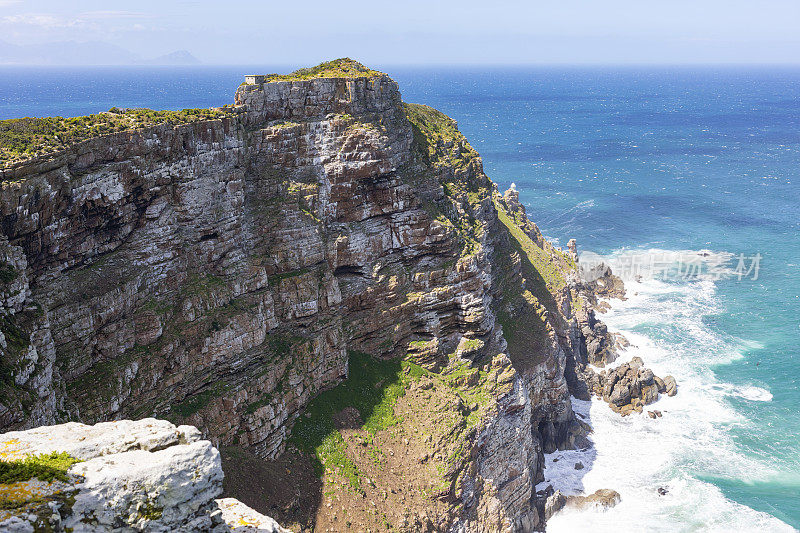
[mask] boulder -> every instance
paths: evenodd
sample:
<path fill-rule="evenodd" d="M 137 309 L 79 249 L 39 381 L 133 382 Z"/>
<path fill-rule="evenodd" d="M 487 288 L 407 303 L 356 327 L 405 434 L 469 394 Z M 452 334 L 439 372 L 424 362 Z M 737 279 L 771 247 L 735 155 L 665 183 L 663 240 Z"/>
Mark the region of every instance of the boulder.
<path fill-rule="evenodd" d="M 622 383 L 618 383 L 614 388 L 612 392 L 609 396 L 609 402 L 615 405 L 620 406 L 630 403 L 631 397 L 631 393 L 630 389 L 626 384 Z"/>
<path fill-rule="evenodd" d="M 0 484 L 0 493 L 8 495 L 6 507 L 0 511 L 0 531 L 39 531 L 46 524 L 51 530 L 100 533 L 115 531 L 192 532 L 257 531 L 237 529 L 242 521 L 225 522 L 232 513 L 222 510 L 216 499 L 222 492 L 223 474 L 219 452 L 192 426 L 177 426 L 162 420 L 145 419 L 137 421 L 126 420 L 102 423 L 90 426 L 74 422 L 24 431 L 14 431 L 0 435 L 0 448 L 3 461 L 13 461 L 54 452 L 67 454 L 77 461 L 51 480 L 20 479 L 10 484 Z M 262 516 L 243 505 L 226 500 L 225 504 L 236 509 L 237 516 Z M 285 532 L 276 525 L 265 531 Z M 251 523 L 272 524 L 260 518 Z"/>
<path fill-rule="evenodd" d="M 619 493 L 610 489 L 600 489 L 588 496 L 569 496 L 564 507 L 574 508 L 583 510 L 587 509 L 606 510 L 616 505 L 621 501 L 621 497 Z"/>
<path fill-rule="evenodd" d="M 654 383 L 643 387 L 641 393 L 641 398 L 644 405 L 648 405 L 654 402 L 658 399 L 658 392 L 657 387 Z"/>
<path fill-rule="evenodd" d="M 669 396 L 675 396 L 677 392 L 677 385 L 676 381 L 674 377 L 669 375 L 663 379 L 665 392 Z"/>

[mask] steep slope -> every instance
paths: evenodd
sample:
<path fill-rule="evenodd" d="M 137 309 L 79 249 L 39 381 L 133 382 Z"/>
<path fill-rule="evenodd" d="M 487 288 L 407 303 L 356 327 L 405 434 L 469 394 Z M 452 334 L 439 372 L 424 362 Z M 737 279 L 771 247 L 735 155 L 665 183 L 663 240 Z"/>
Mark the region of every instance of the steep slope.
<path fill-rule="evenodd" d="M 579 283 L 574 256 L 551 247 L 528 219 L 513 190 L 502 196 L 483 171 L 481 159 L 449 118 L 426 106 L 403 104 L 395 81 L 348 60 L 238 88 L 235 106 L 215 111 L 210 119 L 155 118 L 153 124 L 96 137 L 2 168 L 0 286 L 2 369 L 0 428 L 24 428 L 70 420 L 86 422 L 153 416 L 194 425 L 230 455 L 228 475 L 235 480 L 247 457 L 289 463 L 299 454 L 322 477 L 316 497 L 267 514 L 323 528 L 343 518 L 335 509 L 350 509 L 350 526 L 363 529 L 387 524 L 411 530 L 529 530 L 543 527 L 543 497 L 533 490 L 542 477 L 543 452 L 574 445 L 586 430 L 571 412 L 568 380 L 576 394 L 587 392 L 577 375 L 586 364 L 613 358 L 613 340 L 593 314 L 591 288 Z"/>

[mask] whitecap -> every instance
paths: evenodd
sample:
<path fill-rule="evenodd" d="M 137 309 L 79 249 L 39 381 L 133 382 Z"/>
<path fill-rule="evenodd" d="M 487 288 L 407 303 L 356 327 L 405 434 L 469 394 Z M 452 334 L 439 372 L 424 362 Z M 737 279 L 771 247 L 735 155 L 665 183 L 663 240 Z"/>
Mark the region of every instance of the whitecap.
<path fill-rule="evenodd" d="M 548 522 L 548 532 L 582 531 L 590 522 L 592 531 L 648 530 L 693 531 L 795 531 L 772 515 L 746 507 L 725 497 L 720 488 L 704 479 L 714 478 L 761 482 L 774 478 L 781 471 L 762 458 L 742 453 L 726 428 L 747 426 L 751 422 L 738 412 L 733 397 L 754 401 L 771 401 L 771 392 L 753 383 L 734 385 L 720 380 L 714 370 L 716 366 L 729 363 L 763 347 L 759 343 L 730 336 L 714 328 L 707 319 L 723 312 L 714 278 L 707 277 L 686 281 L 647 279 L 626 282 L 627 300 L 612 300 L 611 309 L 601 317 L 611 331 L 623 334 L 631 344 L 610 367 L 614 367 L 638 355 L 658 376 L 674 375 L 679 387 L 675 397 L 662 396 L 647 410 L 660 410 L 664 416 L 652 420 L 644 413 L 623 417 L 611 411 L 603 400 L 573 401 L 573 410 L 593 426 L 591 450 L 567 452 L 558 451 L 545 457 L 545 481 L 536 488 L 540 490 L 550 484 L 564 492 L 589 494 L 604 487 L 620 492 L 622 503 L 604 512 L 570 510 L 559 513 Z M 681 250 L 703 258 L 724 259 L 731 254 L 701 250 Z M 617 250 L 611 257 L 629 253 L 649 253 L 653 250 Z M 586 467 L 580 471 L 573 467 L 578 460 Z M 658 489 L 664 488 L 668 493 L 660 495 Z"/>
<path fill-rule="evenodd" d="M 720 391 L 729 396 L 736 397 L 751 401 L 768 402 L 772 400 L 773 396 L 771 392 L 763 388 L 756 386 L 739 386 L 728 384 L 716 384 L 711 386 L 715 390 Z"/>

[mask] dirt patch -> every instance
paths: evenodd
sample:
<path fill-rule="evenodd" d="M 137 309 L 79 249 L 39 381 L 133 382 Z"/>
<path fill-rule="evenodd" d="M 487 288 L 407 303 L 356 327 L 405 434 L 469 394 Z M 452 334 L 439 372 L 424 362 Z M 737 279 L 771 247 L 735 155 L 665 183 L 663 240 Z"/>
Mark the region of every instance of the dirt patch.
<path fill-rule="evenodd" d="M 309 457 L 290 446 L 284 454 L 274 461 L 265 461 L 248 450 L 237 447 L 221 448 L 222 464 L 225 475 L 223 482 L 223 497 L 234 497 L 259 512 L 275 519 L 282 525 L 296 532 L 308 530 L 313 526 L 316 510 L 320 505 L 322 490 L 322 482 L 315 474 Z"/>
<path fill-rule="evenodd" d="M 354 429 L 359 428 L 363 425 L 363 421 L 358 410 L 353 407 L 347 407 L 333 416 L 333 421 L 335 428 L 339 430 L 348 429 Z"/>
<path fill-rule="evenodd" d="M 475 476 L 472 445 L 484 419 L 495 406 L 494 398 L 508 390 L 510 375 L 499 357 L 479 369 L 454 357 L 441 373 L 432 373 L 418 368 L 368 359 L 355 358 L 348 381 L 318 398 L 308 411 L 312 416 L 300 418 L 303 433 L 314 437 L 315 451 L 300 452 L 291 445 L 286 453 L 275 461 L 266 462 L 242 450 L 228 449 L 223 451 L 226 495 L 238 498 L 295 531 L 391 531 L 418 532 L 446 530 L 463 511 L 461 504 L 462 480 Z"/>
<path fill-rule="evenodd" d="M 393 530 L 421 532 L 445 529 L 454 516 L 453 483 L 457 473 L 448 463 L 448 457 L 456 454 L 451 443 L 454 426 L 465 427 L 465 419 L 459 409 L 461 404 L 457 396 L 445 386 L 432 379 L 423 379 L 418 385 L 410 386 L 403 397 L 398 399 L 393 412 L 402 422 L 389 428 L 372 433 L 361 429 L 341 429 L 346 454 L 358 470 L 361 481 L 361 490 L 354 490 L 342 473 L 328 468 L 324 473 L 322 503 L 316 514 L 316 531 L 382 531 Z"/>

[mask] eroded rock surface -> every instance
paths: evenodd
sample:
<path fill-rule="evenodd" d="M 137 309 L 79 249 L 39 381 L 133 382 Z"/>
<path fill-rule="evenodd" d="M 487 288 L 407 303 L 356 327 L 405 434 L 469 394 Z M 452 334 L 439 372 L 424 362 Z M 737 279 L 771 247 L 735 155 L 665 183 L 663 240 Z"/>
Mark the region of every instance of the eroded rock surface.
<path fill-rule="evenodd" d="M 232 499 L 214 500 L 221 494 L 223 476 L 219 453 L 208 441 L 200 439 L 200 432 L 195 428 L 152 419 L 110 422 L 91 426 L 73 423 L 5 433 L 0 436 L 0 446 L 3 461 L 18 461 L 27 457 L 61 451 L 79 460 L 67 470 L 67 481 L 55 479 L 46 482 L 35 478 L 0 485 L 0 531 L 63 531 L 86 532 L 135 531 L 169 532 L 224 531 L 285 531 L 273 521 Z"/>

